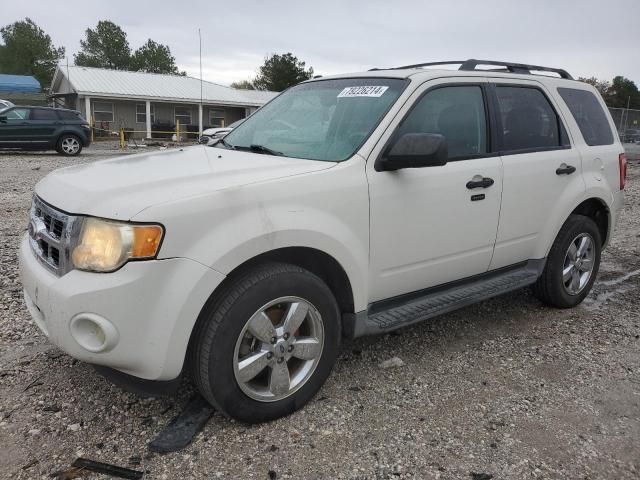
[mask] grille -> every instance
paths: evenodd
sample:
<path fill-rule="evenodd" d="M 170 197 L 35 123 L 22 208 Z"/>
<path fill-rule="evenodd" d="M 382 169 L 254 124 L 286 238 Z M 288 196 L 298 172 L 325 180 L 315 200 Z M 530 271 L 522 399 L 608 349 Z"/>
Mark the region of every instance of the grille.
<path fill-rule="evenodd" d="M 60 276 L 68 271 L 69 248 L 73 221 L 74 218 L 46 204 L 35 195 L 30 214 L 30 219 L 28 231 L 32 250 L 41 263 L 56 275 Z"/>

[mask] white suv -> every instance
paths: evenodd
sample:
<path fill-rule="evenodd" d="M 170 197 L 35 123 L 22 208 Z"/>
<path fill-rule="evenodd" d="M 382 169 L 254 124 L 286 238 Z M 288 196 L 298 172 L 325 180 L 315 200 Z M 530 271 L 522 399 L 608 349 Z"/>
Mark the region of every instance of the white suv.
<path fill-rule="evenodd" d="M 623 199 L 626 163 L 614 125 L 600 96 L 592 86 L 574 80 L 563 70 L 511 63 L 469 60 L 457 70 L 433 69 L 433 63 L 314 79 L 291 88 L 270 102 L 215 145 L 147 153 L 62 169 L 48 175 L 36 186 L 29 227 L 19 252 L 26 303 L 36 323 L 55 345 L 77 358 L 98 366 L 117 381 L 144 384 L 145 388 L 173 388 L 182 374 L 191 375 L 205 398 L 221 412 L 246 422 L 260 422 L 288 414 L 306 404 L 326 380 L 338 355 L 341 339 L 386 332 L 528 285 L 544 303 L 561 308 L 576 306 L 586 297 L 597 275 L 601 251 L 610 239 Z"/>

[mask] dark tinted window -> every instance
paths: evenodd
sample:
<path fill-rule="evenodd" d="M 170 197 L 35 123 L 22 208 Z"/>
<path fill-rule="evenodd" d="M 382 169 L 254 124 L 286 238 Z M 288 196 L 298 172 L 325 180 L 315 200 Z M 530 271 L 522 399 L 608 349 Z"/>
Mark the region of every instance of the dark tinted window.
<path fill-rule="evenodd" d="M 543 93 L 536 88 L 496 86 L 496 90 L 499 106 L 503 132 L 502 142 L 504 151 L 558 147 L 563 145 L 561 128 L 556 113 Z"/>
<path fill-rule="evenodd" d="M 566 88 L 558 88 L 559 93 L 567 105 L 578 125 L 584 139 L 587 144 L 591 146 L 604 145 L 611 145 L 614 140 L 613 134 L 609 123 L 605 113 L 596 97 L 592 92 L 585 90 Z"/>
<path fill-rule="evenodd" d="M 78 120 L 80 119 L 78 113 L 70 111 L 58 110 L 60 111 L 57 111 L 59 117 L 63 120 Z"/>
<path fill-rule="evenodd" d="M 435 133 L 443 135 L 447 141 L 449 158 L 462 158 L 487 153 L 487 133 L 485 109 L 482 90 L 479 86 L 455 86 L 439 88 L 430 91 L 420 99 L 398 128 L 398 135 L 410 133 Z"/>
<path fill-rule="evenodd" d="M 53 121 L 58 120 L 55 110 L 43 109 L 32 109 L 31 111 L 30 120 L 51 120 Z"/>

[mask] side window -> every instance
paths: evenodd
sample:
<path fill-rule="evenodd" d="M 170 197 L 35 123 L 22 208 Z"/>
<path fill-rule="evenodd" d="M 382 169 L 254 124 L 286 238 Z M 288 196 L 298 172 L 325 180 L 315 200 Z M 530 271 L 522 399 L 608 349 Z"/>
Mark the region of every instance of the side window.
<path fill-rule="evenodd" d="M 437 88 L 430 91 L 419 100 L 398 128 L 398 135 L 409 133 L 435 133 L 443 135 L 446 139 L 450 159 L 461 159 L 487 153 L 487 130 L 485 108 L 482 89 L 478 86 L 453 86 Z"/>
<path fill-rule="evenodd" d="M 55 110 L 43 109 L 32 109 L 30 119 L 35 120 L 57 121 L 58 119 Z"/>
<path fill-rule="evenodd" d="M 590 146 L 609 145 L 613 144 L 614 139 L 612 131 L 606 115 L 594 94 L 590 91 L 570 88 L 558 88 L 558 92 L 567 105 L 579 128 L 586 143 Z"/>
<path fill-rule="evenodd" d="M 555 111 L 543 93 L 536 88 L 507 86 L 496 86 L 496 91 L 502 128 L 502 149 L 506 151 L 560 147 L 567 144 L 563 130 Z"/>
<path fill-rule="evenodd" d="M 25 120 L 29 118 L 29 111 L 28 109 L 20 108 L 15 108 L 13 109 L 8 111 L 3 114 L 3 115 L 7 117 L 8 120 Z"/>
<path fill-rule="evenodd" d="M 71 111 L 60 110 L 57 112 L 60 119 L 65 120 L 80 120 L 79 114 L 75 112 Z"/>

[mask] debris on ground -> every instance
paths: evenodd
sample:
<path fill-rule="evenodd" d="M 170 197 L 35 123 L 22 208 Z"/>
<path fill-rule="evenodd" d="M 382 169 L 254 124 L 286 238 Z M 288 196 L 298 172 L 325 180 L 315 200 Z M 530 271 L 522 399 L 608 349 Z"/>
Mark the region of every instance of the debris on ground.
<path fill-rule="evenodd" d="M 111 478 L 119 478 L 129 480 L 140 480 L 143 476 L 144 472 L 134 470 L 119 466 L 79 457 L 75 460 L 69 469 L 60 472 L 56 472 L 50 476 L 59 480 L 71 480 L 85 476 L 86 473 L 92 472 L 107 475 Z"/>
<path fill-rule="evenodd" d="M 396 356 L 393 357 L 380 363 L 379 366 L 380 368 L 385 369 L 400 367 L 404 366 L 405 364 L 403 360 Z"/>
<path fill-rule="evenodd" d="M 149 444 L 149 450 L 159 453 L 165 453 L 174 452 L 182 449 L 188 445 L 205 425 L 213 414 L 214 410 L 208 402 L 200 395 L 196 394 L 191 399 L 182 412 L 169 423 Z"/>

